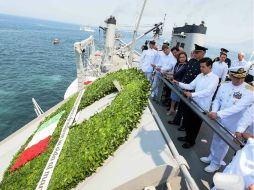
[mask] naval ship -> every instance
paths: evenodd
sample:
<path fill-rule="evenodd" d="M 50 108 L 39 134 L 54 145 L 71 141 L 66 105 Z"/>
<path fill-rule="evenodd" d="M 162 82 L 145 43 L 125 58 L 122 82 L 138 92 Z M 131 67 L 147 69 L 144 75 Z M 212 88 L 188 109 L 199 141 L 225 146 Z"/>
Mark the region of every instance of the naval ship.
<path fill-rule="evenodd" d="M 116 17 L 110 16 L 105 22 L 105 26 L 99 27 L 104 31 L 105 43 L 103 52 L 96 51 L 93 35 L 83 41 L 74 43 L 74 49 L 76 56 L 77 77 L 66 90 L 63 101 L 59 103 L 44 113 L 33 98 L 35 112 L 39 116 L 5 139 L 0 142 L 0 177 L 1 181 L 0 189 L 86 189 L 90 190 L 105 189 L 128 189 L 139 190 L 144 189 L 148 190 L 161 189 L 189 189 L 193 190 L 202 189 L 209 189 L 213 187 L 213 175 L 205 173 L 203 169 L 204 165 L 198 159 L 209 151 L 209 147 L 205 142 L 211 142 L 212 131 L 217 132 L 231 147 L 226 162 L 230 161 L 229 159 L 239 147 L 232 143 L 230 138 L 216 128 L 217 124 L 202 115 L 204 123 L 197 141 L 201 141 L 193 149 L 183 150 L 180 143 L 176 141 L 176 137 L 183 134 L 167 123 L 166 108 L 161 104 L 160 100 L 154 101 L 145 96 L 147 100 L 136 125 L 112 153 L 108 154 L 99 164 L 85 170 L 89 165 L 85 162 L 78 163 L 66 150 L 66 145 L 78 147 L 77 151 L 88 144 L 84 145 L 85 139 L 80 138 L 78 129 L 79 125 L 84 124 L 108 108 L 130 86 L 121 84 L 125 74 L 133 77 L 138 76 L 138 80 L 143 80 L 138 69 L 140 53 L 135 50 L 135 42 L 147 34 L 153 32 L 155 41 L 160 36 L 163 23 L 159 23 L 142 35 L 137 36 L 140 21 L 143 11 L 143 7 L 133 35 L 133 40 L 127 43 L 122 40 L 116 32 Z M 181 47 L 190 55 L 195 43 L 201 45 L 205 44 L 206 27 L 204 22 L 198 25 L 185 25 L 181 27 L 174 27 L 172 33 L 171 46 Z M 194 104 L 181 95 L 177 89 L 165 79 L 162 78 L 163 83 L 178 93 L 182 100 L 193 109 L 197 109 Z M 114 91 L 99 95 L 99 91 L 93 94 L 92 90 L 102 89 L 108 85 L 113 85 Z M 94 96 L 98 96 L 97 100 L 79 109 L 81 102 L 94 97 L 89 97 L 89 90 Z M 89 158 L 89 153 L 84 160 L 88 160 L 90 164 L 100 158 L 101 154 L 97 154 L 95 150 L 88 150 L 98 156 Z M 55 130 L 59 132 L 57 138 L 45 141 L 42 137 L 50 133 L 50 137 L 54 137 Z M 34 154 L 30 160 L 25 160 L 28 152 Z M 40 143 L 42 151 L 38 153 L 38 149 L 32 149 Z M 112 76 L 116 78 L 110 83 L 104 82 Z M 70 139 L 71 131 L 77 129 L 77 133 Z M 67 111 L 69 110 L 64 119 L 60 120 Z M 44 153 L 47 146 L 52 148 Z M 94 143 L 91 135 L 90 144 Z M 64 111 L 60 108 L 67 105 Z M 76 166 L 74 170 L 68 166 Z M 119 107 L 117 112 L 122 112 Z M 60 125 L 61 122 L 62 128 L 58 129 Z M 75 163 L 67 164 L 72 162 L 72 158 Z M 116 121 L 118 116 L 114 115 Z"/>

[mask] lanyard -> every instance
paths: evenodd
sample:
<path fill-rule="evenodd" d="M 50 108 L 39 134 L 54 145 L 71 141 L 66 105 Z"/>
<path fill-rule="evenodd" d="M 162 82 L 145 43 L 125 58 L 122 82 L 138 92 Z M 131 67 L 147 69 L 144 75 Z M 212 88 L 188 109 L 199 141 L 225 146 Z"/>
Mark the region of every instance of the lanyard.
<path fill-rule="evenodd" d="M 175 68 L 175 72 L 173 73 L 177 73 L 180 69 L 181 71 L 181 68 L 185 65 L 183 64 L 178 64 Z"/>

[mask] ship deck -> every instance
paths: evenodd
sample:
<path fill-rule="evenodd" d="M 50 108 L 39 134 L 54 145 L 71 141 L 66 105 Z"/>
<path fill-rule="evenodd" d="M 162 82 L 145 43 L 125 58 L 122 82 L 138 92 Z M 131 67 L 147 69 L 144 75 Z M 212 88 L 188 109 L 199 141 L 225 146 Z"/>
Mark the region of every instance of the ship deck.
<path fill-rule="evenodd" d="M 151 101 L 161 120 L 180 155 L 182 155 L 186 160 L 190 168 L 189 172 L 194 179 L 200 189 L 203 190 L 210 189 L 213 185 L 213 174 L 209 174 L 204 171 L 204 168 L 206 165 L 200 162 L 199 158 L 203 156 L 207 156 L 209 152 L 209 148 L 211 141 L 213 132 L 209 127 L 203 124 L 198 135 L 195 146 L 189 149 L 183 149 L 181 146 L 182 142 L 177 141 L 177 137 L 186 135 L 185 133 L 177 130 L 177 126 L 167 124 L 168 120 L 172 120 L 173 116 L 166 116 L 167 108 L 161 104 L 152 100 Z M 32 121 L 28 124 L 1 142 L 0 143 L 0 148 L 1 152 L 0 161 L 1 166 L 0 171 L 0 180 L 2 179 L 4 171 L 8 166 L 13 156 L 18 150 L 19 148 L 36 129 L 36 127 L 42 119 L 44 119 L 46 115 L 48 115 L 58 108 L 65 100 L 49 110 L 42 116 Z M 181 172 L 172 180 L 170 180 L 170 185 L 174 190 L 183 189 L 183 190 L 187 189 L 185 178 Z M 123 68 L 125 61 L 122 59 L 116 56 L 114 60 L 117 66 L 114 69 L 118 70 L 119 68 Z M 229 163 L 234 153 L 231 149 L 230 150 L 226 157 L 225 162 Z M 208 143 L 203 143 L 200 139 L 206 139 Z M 222 167 L 219 171 L 223 171 Z"/>
<path fill-rule="evenodd" d="M 185 132 L 177 130 L 178 126 L 174 125 L 168 124 L 168 121 L 173 119 L 174 115 L 170 116 L 166 116 L 167 107 L 155 101 L 151 100 L 152 103 L 164 125 L 167 131 L 179 153 L 181 155 L 185 158 L 190 168 L 189 172 L 197 184 L 200 190 L 207 190 L 213 188 L 213 175 L 215 174 L 210 174 L 204 171 L 204 167 L 207 165 L 203 163 L 198 158 L 209 155 L 209 150 L 212 138 L 213 131 L 209 127 L 204 124 L 203 123 L 197 138 L 195 146 L 189 149 L 185 149 L 180 146 L 184 144 L 176 139 L 180 136 L 185 136 Z M 175 178 L 175 180 L 171 182 L 171 186 L 175 188 L 172 189 L 178 189 L 179 187 L 184 190 L 187 189 L 186 185 L 185 180 L 181 172 L 180 172 L 179 176 Z M 224 161 L 228 164 L 230 161 L 234 153 L 233 149 L 230 149 Z M 207 140 L 207 143 L 202 143 L 201 139 Z M 224 167 L 222 167 L 218 172 L 223 172 Z"/>

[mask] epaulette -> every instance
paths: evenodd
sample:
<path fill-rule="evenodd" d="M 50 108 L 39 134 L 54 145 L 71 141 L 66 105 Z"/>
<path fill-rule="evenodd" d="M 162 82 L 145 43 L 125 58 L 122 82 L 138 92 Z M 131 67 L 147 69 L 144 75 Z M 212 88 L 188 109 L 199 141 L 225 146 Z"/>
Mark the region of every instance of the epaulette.
<path fill-rule="evenodd" d="M 248 84 L 246 84 L 245 87 L 246 88 L 252 91 L 254 91 L 254 86 L 252 86 Z"/>
<path fill-rule="evenodd" d="M 222 81 L 221 84 L 232 82 L 230 81 Z"/>

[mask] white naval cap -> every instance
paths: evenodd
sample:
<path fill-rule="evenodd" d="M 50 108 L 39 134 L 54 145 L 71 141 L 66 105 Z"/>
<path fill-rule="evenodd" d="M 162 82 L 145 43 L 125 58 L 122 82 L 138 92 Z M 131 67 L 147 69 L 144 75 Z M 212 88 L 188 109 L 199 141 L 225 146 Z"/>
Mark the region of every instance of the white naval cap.
<path fill-rule="evenodd" d="M 233 67 L 229 68 L 229 74 L 237 78 L 245 78 L 247 75 L 247 68 L 242 66 L 235 66 L 237 67 Z"/>

